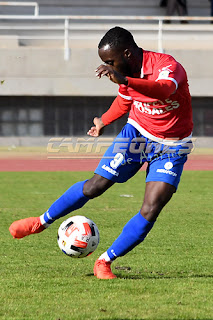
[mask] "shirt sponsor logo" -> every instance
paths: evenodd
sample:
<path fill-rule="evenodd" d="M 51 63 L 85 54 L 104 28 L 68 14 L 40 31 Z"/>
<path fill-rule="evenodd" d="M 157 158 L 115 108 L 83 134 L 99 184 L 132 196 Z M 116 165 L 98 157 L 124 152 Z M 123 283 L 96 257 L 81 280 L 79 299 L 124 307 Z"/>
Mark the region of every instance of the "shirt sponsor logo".
<path fill-rule="evenodd" d="M 163 79 L 167 79 L 169 77 L 169 73 L 171 73 L 167 70 L 162 71 L 160 72 L 158 77 L 157 80 Z"/>
<path fill-rule="evenodd" d="M 113 169 L 109 167 L 104 164 L 102 167 L 102 169 L 103 169 L 115 176 L 118 176 L 120 174 L 114 170 Z"/>
<path fill-rule="evenodd" d="M 159 69 L 159 72 L 161 72 L 161 70 L 163 71 L 167 70 L 165 71 L 174 72 L 169 68 L 173 65 L 171 64 L 169 65 L 162 68 L 163 69 Z"/>
<path fill-rule="evenodd" d="M 151 115 L 159 115 L 164 114 L 180 107 L 180 105 L 178 101 L 173 101 L 170 99 L 165 99 L 165 101 L 164 102 L 159 100 L 155 102 L 147 103 L 136 101 L 135 100 L 133 104 L 135 107 L 139 112 Z M 164 108 L 160 108 L 161 105 L 164 105 Z M 155 108 L 155 106 L 157 107 L 159 108 Z"/>
<path fill-rule="evenodd" d="M 156 172 L 161 173 L 163 173 L 171 175 L 174 177 L 178 176 L 177 175 L 177 174 L 169 170 L 163 169 L 157 169 Z"/>

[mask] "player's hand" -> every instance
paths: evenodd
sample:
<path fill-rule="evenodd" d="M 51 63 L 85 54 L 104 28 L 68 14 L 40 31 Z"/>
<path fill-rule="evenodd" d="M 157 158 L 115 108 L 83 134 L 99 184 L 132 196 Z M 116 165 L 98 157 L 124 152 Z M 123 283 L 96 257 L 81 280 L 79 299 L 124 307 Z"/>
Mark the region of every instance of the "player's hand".
<path fill-rule="evenodd" d="M 97 76 L 99 79 L 104 76 L 106 76 L 113 82 L 119 84 L 123 84 L 127 85 L 128 83 L 128 81 L 125 76 L 116 71 L 109 65 L 102 64 L 95 70 L 96 74 L 96 78 Z"/>
<path fill-rule="evenodd" d="M 100 136 L 103 132 L 104 125 L 101 119 L 102 118 L 95 117 L 93 121 L 93 122 L 95 126 L 91 127 L 91 129 L 86 133 L 91 136 L 96 137 Z"/>

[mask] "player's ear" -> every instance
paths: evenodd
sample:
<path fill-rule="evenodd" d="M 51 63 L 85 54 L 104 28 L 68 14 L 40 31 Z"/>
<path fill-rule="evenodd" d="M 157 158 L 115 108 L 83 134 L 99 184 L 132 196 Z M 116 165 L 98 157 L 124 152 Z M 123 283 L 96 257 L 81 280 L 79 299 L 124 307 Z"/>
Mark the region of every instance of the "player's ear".
<path fill-rule="evenodd" d="M 130 59 L 130 58 L 132 54 L 130 50 L 129 49 L 125 49 L 124 52 L 124 54 L 125 58 Z"/>

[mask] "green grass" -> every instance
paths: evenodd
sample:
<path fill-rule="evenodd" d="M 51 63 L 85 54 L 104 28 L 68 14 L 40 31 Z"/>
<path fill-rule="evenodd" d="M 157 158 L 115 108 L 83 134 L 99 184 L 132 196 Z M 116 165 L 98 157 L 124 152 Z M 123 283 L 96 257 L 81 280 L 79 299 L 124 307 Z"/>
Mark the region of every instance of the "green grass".
<path fill-rule="evenodd" d="M 91 177 L 92 173 L 57 172 L 53 173 L 22 172 L 18 173 L 0 172 L 1 221 L 0 228 L 0 320 L 88 320 L 93 319 L 134 320 L 151 319 L 155 320 L 184 319 L 190 320 L 195 319 L 204 320 L 213 319 L 212 270 L 212 197 L 213 172 L 184 172 L 178 191 L 163 211 L 153 229 L 145 241 L 126 256 L 115 261 L 112 267 L 119 279 L 111 280 L 97 280 L 92 273 L 94 261 L 112 242 L 119 234 L 125 224 L 139 209 L 143 199 L 145 172 L 140 172 L 125 184 L 115 185 L 102 196 L 87 203 L 78 213 L 89 217 L 95 221 L 100 231 L 100 243 L 96 251 L 90 257 L 82 259 L 73 259 L 64 255 L 57 246 L 57 230 L 64 217 L 57 221 L 45 232 L 19 240 L 13 240 L 7 228 L 14 220 L 30 216 L 38 216 L 73 183 Z M 130 198 L 120 197 L 121 194 L 132 194 Z"/>

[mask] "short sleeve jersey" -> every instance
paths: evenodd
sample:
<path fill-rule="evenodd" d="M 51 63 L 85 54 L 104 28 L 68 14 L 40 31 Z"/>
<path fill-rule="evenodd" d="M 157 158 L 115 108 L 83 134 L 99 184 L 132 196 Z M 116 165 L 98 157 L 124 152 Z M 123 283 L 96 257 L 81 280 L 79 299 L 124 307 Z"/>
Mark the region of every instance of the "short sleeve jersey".
<path fill-rule="evenodd" d="M 147 132 L 155 137 L 163 139 L 170 139 L 174 138 L 179 140 L 189 136 L 191 134 L 193 126 L 192 116 L 191 97 L 189 92 L 187 76 L 183 66 L 179 63 L 170 55 L 143 50 L 143 63 L 140 75 L 134 75 L 135 78 L 142 78 L 144 79 L 158 81 L 162 79 L 175 82 L 176 88 L 175 92 L 166 99 L 162 101 L 163 100 L 154 99 L 146 96 L 125 85 L 120 85 L 118 94 L 126 101 L 127 99 L 131 104 L 131 109 L 129 115 L 129 122 L 133 124 L 137 124 L 137 128 L 142 128 L 143 131 Z"/>

